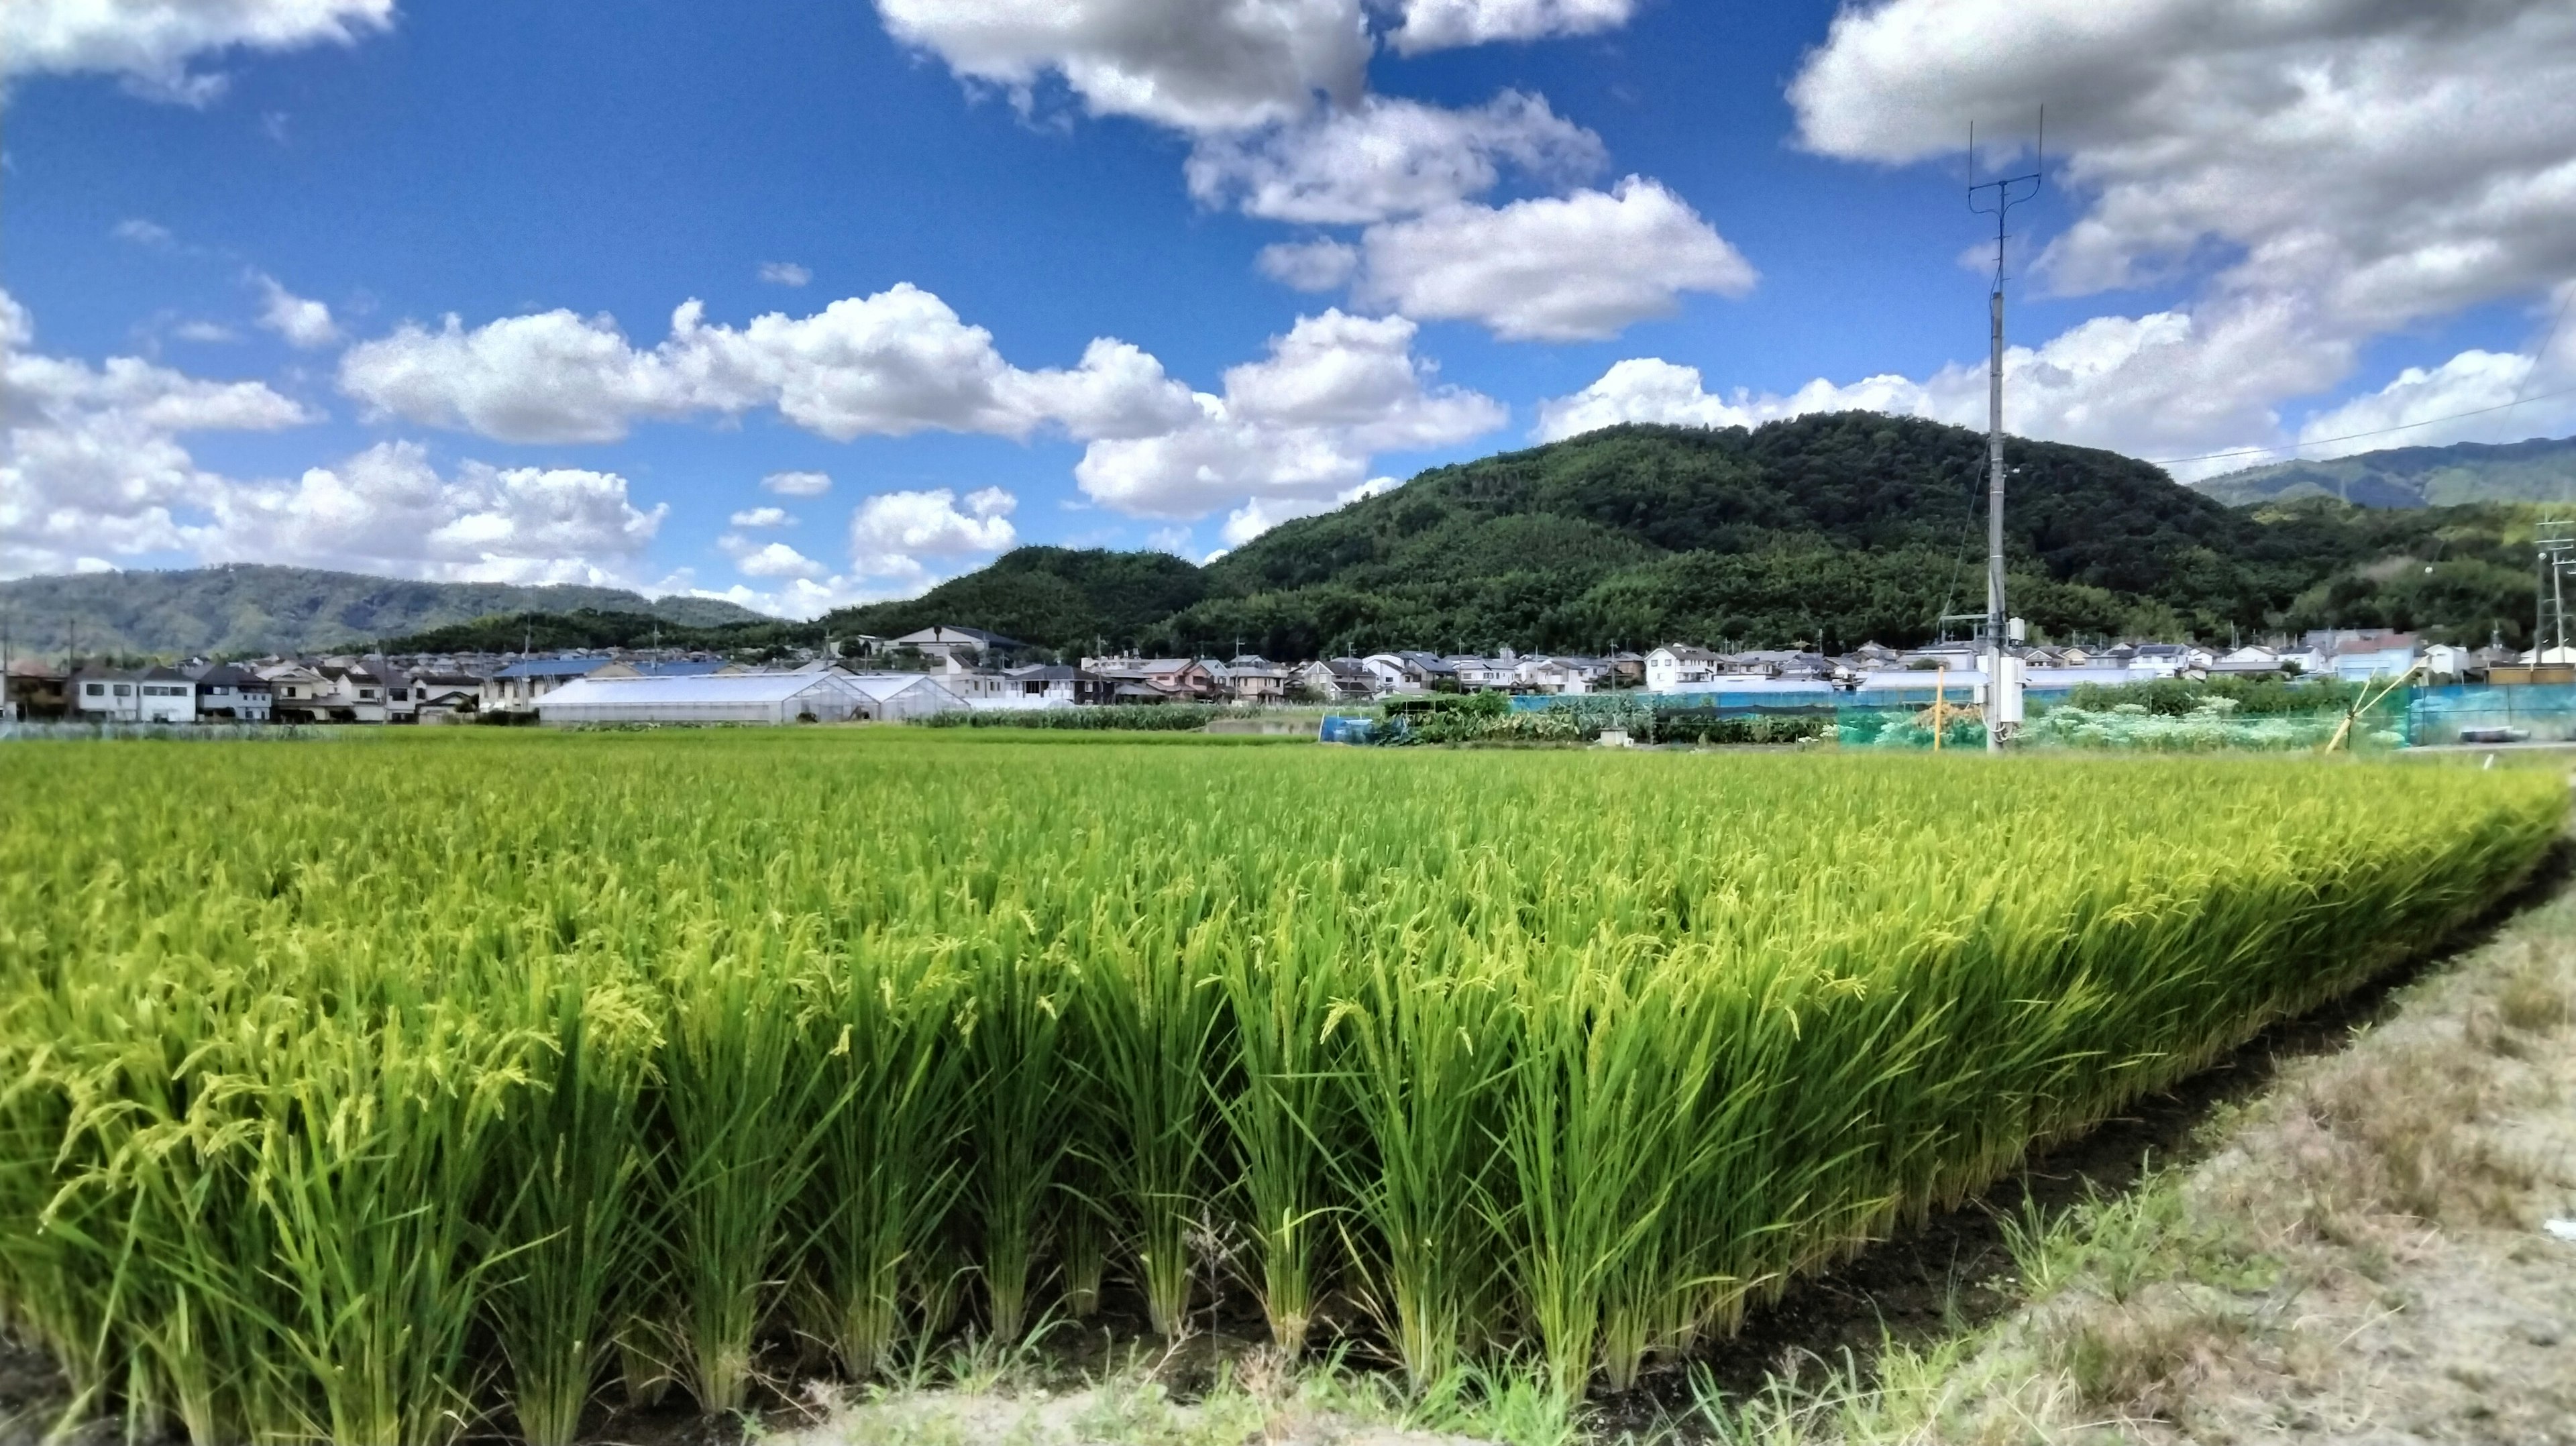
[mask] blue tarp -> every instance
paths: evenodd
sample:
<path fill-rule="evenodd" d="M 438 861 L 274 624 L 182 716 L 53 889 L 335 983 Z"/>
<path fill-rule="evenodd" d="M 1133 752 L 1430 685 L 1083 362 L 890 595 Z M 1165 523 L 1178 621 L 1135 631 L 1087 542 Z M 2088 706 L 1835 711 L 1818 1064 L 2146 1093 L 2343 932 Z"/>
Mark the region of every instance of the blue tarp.
<path fill-rule="evenodd" d="M 1375 721 L 1371 718 L 1327 715 L 1321 721 L 1317 741 L 1324 743 L 1363 744 L 1370 743 Z"/>

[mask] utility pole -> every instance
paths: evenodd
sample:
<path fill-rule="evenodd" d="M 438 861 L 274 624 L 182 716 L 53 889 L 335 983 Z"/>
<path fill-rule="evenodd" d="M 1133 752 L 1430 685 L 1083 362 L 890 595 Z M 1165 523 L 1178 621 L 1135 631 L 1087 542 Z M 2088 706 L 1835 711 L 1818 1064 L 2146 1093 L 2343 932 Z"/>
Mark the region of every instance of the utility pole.
<path fill-rule="evenodd" d="M 1989 493 L 1989 559 L 1985 635 L 1987 752 L 1995 755 L 2020 718 L 2018 679 L 2006 679 L 2013 660 L 2006 651 L 2008 622 L 2005 578 L 2004 517 L 2006 474 L 2003 425 L 2003 386 L 2007 220 L 2010 209 L 2037 196 L 2044 179 L 2044 107 L 2040 116 L 2040 144 L 2035 150 L 2035 171 L 1982 183 L 1974 181 L 1976 158 L 1973 124 L 1969 135 L 1969 199 L 1972 212 L 1996 215 L 1996 268 L 1989 299 L 1990 347 L 1988 467 Z M 1990 206 L 1978 199 L 1985 192 L 1993 192 Z"/>

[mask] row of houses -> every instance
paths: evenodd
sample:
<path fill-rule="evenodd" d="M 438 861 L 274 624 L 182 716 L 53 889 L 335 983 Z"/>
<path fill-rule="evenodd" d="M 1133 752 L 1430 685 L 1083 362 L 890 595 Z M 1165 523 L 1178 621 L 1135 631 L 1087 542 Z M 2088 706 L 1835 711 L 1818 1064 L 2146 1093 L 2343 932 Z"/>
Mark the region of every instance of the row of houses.
<path fill-rule="evenodd" d="M 1971 642 L 1896 649 L 1869 642 L 1840 656 L 1801 650 L 1721 651 L 1680 644 L 1603 656 L 1448 655 L 1410 650 L 1282 664 L 1249 654 L 1229 659 L 1105 656 L 1016 667 L 986 666 L 1024 646 L 990 631 L 940 625 L 896 640 L 867 640 L 880 658 L 891 641 L 929 665 L 928 671 L 885 671 L 812 657 L 792 668 L 757 669 L 727 659 L 594 653 L 539 657 L 323 657 L 60 672 L 32 659 L 8 667 L 8 713 L 142 723 L 245 722 L 428 724 L 501 714 L 551 722 L 848 720 L 916 717 L 939 711 L 1181 703 L 1361 703 L 1394 696 L 1453 691 L 1572 695 L 1635 687 L 1662 694 L 1930 685 L 1944 674 L 1963 687 L 1982 685 L 1983 653 Z M 2353 679 L 2396 676 L 2419 668 L 2430 677 L 2550 681 L 2576 663 L 2576 649 L 2530 653 L 2424 644 L 2412 634 L 2349 630 L 2310 633 L 2293 642 L 2214 649 L 2188 643 L 2011 648 L 2029 687 L 2161 678 L 2285 673 Z"/>

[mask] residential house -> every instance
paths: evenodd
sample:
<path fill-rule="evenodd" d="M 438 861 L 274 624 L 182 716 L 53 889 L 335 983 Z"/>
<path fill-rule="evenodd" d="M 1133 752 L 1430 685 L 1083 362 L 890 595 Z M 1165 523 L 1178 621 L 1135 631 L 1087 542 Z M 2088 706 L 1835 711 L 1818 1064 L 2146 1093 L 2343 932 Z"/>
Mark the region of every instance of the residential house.
<path fill-rule="evenodd" d="M 0 695 L 0 717 L 16 720 L 60 719 L 71 711 L 71 698 L 67 689 L 69 681 L 63 671 L 37 658 L 22 658 L 9 662 L 5 675 L 5 695 Z"/>
<path fill-rule="evenodd" d="M 254 672 L 271 686 L 273 721 L 288 723 L 308 723 L 320 721 L 320 698 L 326 687 L 318 670 L 301 662 L 282 662 L 255 668 Z"/>
<path fill-rule="evenodd" d="M 483 713 L 533 711 L 537 702 L 552 691 L 608 665 L 609 659 L 597 657 L 523 658 L 498 670 L 482 681 L 479 708 Z"/>
<path fill-rule="evenodd" d="M 1246 655 L 1230 660 L 1225 667 L 1225 686 L 1236 701 L 1247 704 L 1275 704 L 1285 701 L 1291 678 L 1290 669 L 1255 655 Z"/>
<path fill-rule="evenodd" d="M 1692 684 L 1702 683 L 1725 668 L 1725 660 L 1712 650 L 1686 645 L 1668 645 L 1652 650 L 1644 658 L 1644 682 L 1649 691 L 1670 691 Z"/>
<path fill-rule="evenodd" d="M 1535 693 L 1573 696 L 1589 693 L 1597 680 L 1606 674 L 1607 667 L 1597 659 L 1574 657 L 1532 657 L 1517 660 L 1515 664 L 1515 686 L 1520 690 Z"/>
<path fill-rule="evenodd" d="M 75 715 L 85 721 L 157 723 L 196 722 L 195 701 L 196 691 L 193 682 L 174 668 L 157 667 L 137 672 L 99 668 L 80 670 L 70 682 Z"/>
<path fill-rule="evenodd" d="M 1343 657 L 1306 663 L 1294 669 L 1294 688 L 1312 700 L 1333 704 L 1367 700 L 1376 694 L 1377 676 L 1358 658 Z"/>
<path fill-rule="evenodd" d="M 948 625 L 936 625 L 896 637 L 891 641 L 895 648 L 911 648 L 926 656 L 943 660 L 976 660 L 1026 651 L 1030 645 L 1009 637 L 981 629 Z"/>
<path fill-rule="evenodd" d="M 2149 643 L 2134 646 L 2127 665 L 2132 673 L 2156 677 L 2175 677 L 2206 668 L 2213 659 L 2207 651 L 2182 644 Z"/>
<path fill-rule="evenodd" d="M 2282 671 L 2282 653 L 2267 646 L 2248 644 L 2219 656 L 2209 666 L 2208 671 L 2217 675 L 2242 675 L 2272 673 Z"/>
<path fill-rule="evenodd" d="M 709 676 L 730 671 L 744 671 L 717 657 L 644 661 L 622 660 L 611 661 L 584 676 L 602 679 L 621 677 L 678 677 Z"/>
<path fill-rule="evenodd" d="M 2473 671 L 2482 672 L 2474 651 L 2457 645 L 2433 644 L 2422 649 L 2426 674 L 2435 679 L 2451 682 L 2464 681 Z"/>
<path fill-rule="evenodd" d="M 1645 659 L 1634 652 L 1620 651 L 1610 655 L 1604 660 L 1608 667 L 1607 686 L 1617 688 L 1638 686 L 1644 682 Z"/>
<path fill-rule="evenodd" d="M 1114 686 L 1106 680 L 1073 665 L 1043 664 L 1005 671 L 1001 676 L 1024 706 L 1090 706 L 1108 702 Z"/>
<path fill-rule="evenodd" d="M 1221 696 L 1221 687 L 1207 662 L 1188 658 L 1132 659 L 1085 660 L 1086 667 L 1112 686 L 1112 700 L 1121 703 L 1156 703 L 1168 701 L 1213 702 Z"/>
<path fill-rule="evenodd" d="M 312 668 L 321 682 L 310 707 L 317 721 L 348 723 L 383 723 L 389 721 L 391 704 L 388 694 L 394 684 L 373 668 L 357 662 L 325 661 Z M 386 669 L 395 679 L 401 676 L 397 671 Z"/>
<path fill-rule="evenodd" d="M 1434 654 L 1418 651 L 1372 654 L 1360 661 L 1379 679 L 1381 694 L 1394 693 L 1416 694 L 1433 691 L 1454 691 L 1460 686 L 1455 671 L 1448 661 Z"/>
<path fill-rule="evenodd" d="M 219 664 L 206 669 L 194 677 L 196 714 L 201 720 L 267 723 L 272 719 L 272 684 L 251 668 L 237 664 Z"/>
<path fill-rule="evenodd" d="M 1899 650 L 1872 641 L 1866 641 L 1847 655 L 1855 671 L 1883 668 L 1892 668 L 1900 665 L 1902 656 Z"/>
<path fill-rule="evenodd" d="M 2400 675 L 2413 669 L 2420 659 L 2418 640 L 2415 634 L 2381 632 L 2355 635 L 2334 644 L 2325 668 L 2337 679 L 2350 682 Z"/>
<path fill-rule="evenodd" d="M 480 710 L 483 680 L 473 675 L 459 672 L 428 671 L 412 674 L 411 681 L 415 719 L 422 724 L 438 724 L 470 719 Z"/>
<path fill-rule="evenodd" d="M 1453 656 L 1445 659 L 1462 690 L 1470 691 L 1510 691 L 1517 682 L 1517 660 L 1509 657 L 1489 658 L 1474 656 Z"/>

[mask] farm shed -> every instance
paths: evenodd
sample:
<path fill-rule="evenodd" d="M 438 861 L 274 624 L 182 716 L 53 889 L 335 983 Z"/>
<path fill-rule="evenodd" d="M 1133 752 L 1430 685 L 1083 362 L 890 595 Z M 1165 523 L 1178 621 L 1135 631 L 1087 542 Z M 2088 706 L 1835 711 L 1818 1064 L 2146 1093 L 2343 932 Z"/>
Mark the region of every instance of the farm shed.
<path fill-rule="evenodd" d="M 538 699 L 539 719 L 548 725 L 646 723 L 734 723 L 785 724 L 808 718 L 828 722 L 872 715 L 867 696 L 851 677 L 837 672 L 755 673 L 677 677 L 579 678 Z"/>

